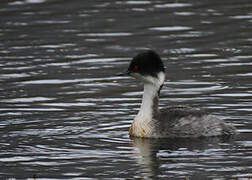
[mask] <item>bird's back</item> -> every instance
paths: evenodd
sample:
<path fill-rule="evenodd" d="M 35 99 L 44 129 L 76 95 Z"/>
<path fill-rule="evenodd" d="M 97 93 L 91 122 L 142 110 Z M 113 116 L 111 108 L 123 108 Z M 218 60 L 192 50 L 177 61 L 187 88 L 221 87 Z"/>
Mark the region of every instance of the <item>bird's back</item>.
<path fill-rule="evenodd" d="M 213 136 L 230 135 L 235 133 L 235 129 L 232 125 L 227 124 L 222 120 L 216 117 L 209 114 L 203 110 L 186 106 L 173 106 L 166 109 L 162 110 L 159 114 L 154 117 L 154 122 L 155 130 L 154 132 L 155 136 L 164 137 L 194 137 L 209 136 Z"/>

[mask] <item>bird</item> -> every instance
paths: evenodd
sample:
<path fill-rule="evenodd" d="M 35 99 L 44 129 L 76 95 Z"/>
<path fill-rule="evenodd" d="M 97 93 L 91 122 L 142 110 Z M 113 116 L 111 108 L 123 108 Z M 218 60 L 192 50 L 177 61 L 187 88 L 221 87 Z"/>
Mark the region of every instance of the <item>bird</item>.
<path fill-rule="evenodd" d="M 143 82 L 144 86 L 142 101 L 139 111 L 133 120 L 130 127 L 129 132 L 130 137 L 149 138 L 196 138 L 200 137 L 223 136 L 229 136 L 236 133 L 236 129 L 233 125 L 226 123 L 222 119 L 210 114 L 204 110 L 198 108 L 194 108 L 186 105 L 181 106 L 170 106 L 160 110 L 158 105 L 159 103 L 159 98 L 161 90 L 165 81 L 165 68 L 160 56 L 154 50 L 147 50 L 134 56 L 130 63 L 126 72 L 120 74 L 120 76 L 131 76 Z"/>

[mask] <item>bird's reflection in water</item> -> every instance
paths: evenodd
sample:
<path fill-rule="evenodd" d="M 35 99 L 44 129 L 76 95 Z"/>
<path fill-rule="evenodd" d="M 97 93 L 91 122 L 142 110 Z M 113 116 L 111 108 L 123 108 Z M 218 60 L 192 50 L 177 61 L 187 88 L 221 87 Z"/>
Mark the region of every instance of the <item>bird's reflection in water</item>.
<path fill-rule="evenodd" d="M 193 160 L 194 164 L 198 162 L 198 156 L 203 154 L 205 157 L 209 152 L 209 156 L 213 155 L 214 151 L 221 151 L 221 144 L 225 142 L 229 141 L 233 138 L 223 138 L 218 137 L 204 138 L 192 139 L 194 138 L 180 138 L 172 139 L 164 138 L 166 139 L 139 138 L 131 137 L 132 143 L 133 148 L 134 146 L 134 151 L 137 155 L 137 163 L 139 164 L 140 168 L 139 172 L 137 172 L 137 178 L 149 179 L 157 179 L 161 177 L 164 173 L 164 169 L 167 169 L 165 173 L 169 178 L 169 167 L 176 167 L 177 162 L 176 158 L 187 158 L 189 154 Z M 189 175 L 190 176 L 196 174 L 188 174 L 183 177 L 187 179 Z M 193 172 L 189 169 L 184 169 L 184 172 Z M 188 161 L 188 165 L 191 169 L 189 162 Z M 171 173 L 171 177 L 175 174 Z M 167 168 L 160 168 L 161 166 Z M 181 172 L 181 174 L 187 174 L 182 172 Z M 206 178 L 205 176 L 201 178 Z M 183 169 L 179 169 L 182 171 Z"/>

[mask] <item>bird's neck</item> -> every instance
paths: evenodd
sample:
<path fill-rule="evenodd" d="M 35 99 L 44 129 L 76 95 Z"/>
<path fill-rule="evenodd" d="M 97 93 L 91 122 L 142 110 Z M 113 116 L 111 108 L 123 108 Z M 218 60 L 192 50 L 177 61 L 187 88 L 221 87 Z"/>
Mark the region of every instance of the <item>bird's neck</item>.
<path fill-rule="evenodd" d="M 159 87 L 156 86 L 152 84 L 144 84 L 144 91 L 141 106 L 137 116 L 140 117 L 142 118 L 140 119 L 151 120 L 153 119 L 151 118 L 159 112 L 158 108 L 159 98 L 158 94 L 159 88 Z"/>
<path fill-rule="evenodd" d="M 159 114 L 158 104 L 159 100 L 159 93 L 162 87 L 164 80 L 165 77 L 163 72 L 162 72 L 158 74 L 157 78 L 155 77 L 144 77 L 144 91 L 141 106 L 139 111 L 137 115 L 134 119 L 130 129 L 130 135 L 134 136 L 143 137 L 149 137 L 151 134 L 153 129 L 152 124 L 153 117 Z"/>

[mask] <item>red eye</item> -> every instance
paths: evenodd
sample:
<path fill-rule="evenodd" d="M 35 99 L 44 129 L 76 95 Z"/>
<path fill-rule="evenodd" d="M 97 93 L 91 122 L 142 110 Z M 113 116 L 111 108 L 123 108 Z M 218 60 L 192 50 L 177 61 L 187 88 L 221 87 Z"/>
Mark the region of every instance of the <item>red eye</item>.
<path fill-rule="evenodd" d="M 138 70 L 138 66 L 136 64 L 133 69 L 135 70 L 133 71 L 137 71 Z"/>

